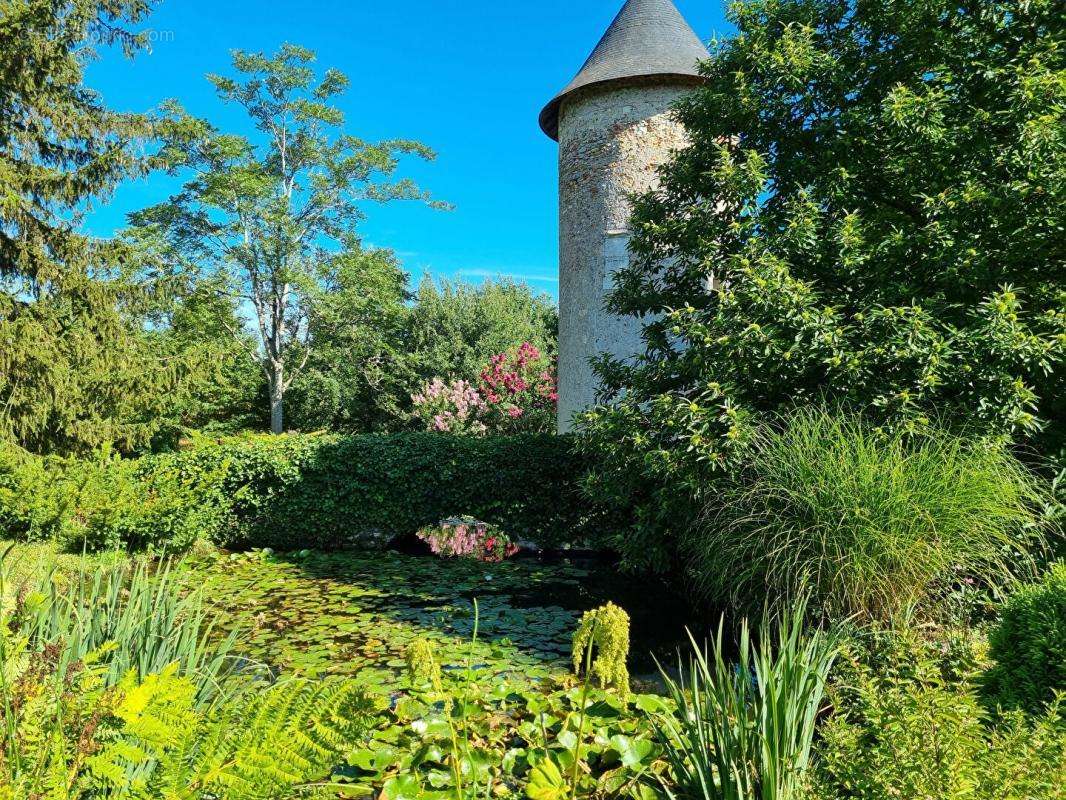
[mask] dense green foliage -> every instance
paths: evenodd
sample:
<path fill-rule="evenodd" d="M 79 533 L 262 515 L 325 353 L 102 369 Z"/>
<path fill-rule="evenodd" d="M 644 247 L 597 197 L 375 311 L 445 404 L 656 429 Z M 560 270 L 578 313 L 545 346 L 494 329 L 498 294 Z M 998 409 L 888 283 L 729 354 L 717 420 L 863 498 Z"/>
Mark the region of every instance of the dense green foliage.
<path fill-rule="evenodd" d="M 398 263 L 383 250 L 348 256 L 353 265 L 338 272 L 339 287 L 325 295 L 310 334 L 313 344 L 306 366 L 291 388 L 289 403 L 290 426 L 295 430 L 358 433 L 403 430 L 418 424 L 412 417 L 412 396 L 423 393 L 427 383 L 436 379 L 477 383 L 495 355 L 515 352 L 524 342 L 535 346 L 545 364 L 553 361 L 556 348 L 556 310 L 549 298 L 534 294 L 526 284 L 488 280 L 480 284 L 438 283 L 426 276 L 414 294 L 408 297 L 406 278 Z"/>
<path fill-rule="evenodd" d="M 21 754 L 16 771 L 0 773 L 0 798 L 21 800 L 18 790 L 40 785 L 38 766 L 63 764 L 78 787 L 91 786 L 104 798 L 116 793 L 126 767 L 138 762 L 152 777 L 141 796 L 154 797 L 172 774 L 187 779 L 195 797 L 241 798 L 276 768 L 285 773 L 265 796 L 283 798 L 296 776 L 330 782 L 334 794 L 344 785 L 356 796 L 385 791 L 387 796 L 456 797 L 517 796 L 551 765 L 579 764 L 575 789 L 581 797 L 650 799 L 668 769 L 646 713 L 669 713 L 669 703 L 652 695 L 633 695 L 625 702 L 614 692 L 578 686 L 563 657 L 539 664 L 508 643 L 512 635 L 523 649 L 535 644 L 534 632 L 545 614 L 563 612 L 555 607 L 531 609 L 528 621 L 504 630 L 493 595 L 480 604 L 481 617 L 443 616 L 428 582 L 412 582 L 414 558 L 378 555 L 376 567 L 364 572 L 352 556 L 313 555 L 307 562 L 291 563 L 297 576 L 305 569 L 319 576 L 301 578 L 317 602 L 292 636 L 304 656 L 332 637 L 343 652 L 365 649 L 373 667 L 334 654 L 321 671 L 353 676 L 351 680 L 314 682 L 283 676 L 272 689 L 260 682 L 240 690 L 252 673 L 246 669 L 223 680 L 223 696 L 204 701 L 201 688 L 210 682 L 208 674 L 185 668 L 120 680 L 103 703 L 100 664 L 93 653 L 49 683 L 53 663 L 24 659 L 26 639 L 8 651 L 16 665 L 2 674 L 30 679 L 17 682 L 17 718 L 0 716 L 17 724 L 3 743 Z M 437 665 L 436 681 L 408 680 L 399 669 L 387 683 L 379 676 L 394 658 L 397 631 L 387 624 L 395 612 L 376 608 L 352 629 L 323 610 L 348 611 L 384 595 L 386 589 L 405 599 L 433 603 L 434 613 L 419 617 L 396 616 L 413 640 L 431 644 L 423 649 Z M 213 607 L 227 616 L 250 605 L 259 615 L 269 605 L 253 600 L 237 572 L 246 567 L 261 567 L 256 584 L 283 563 L 275 558 L 246 557 L 180 565 L 174 575 L 219 602 Z M 473 591 L 470 581 L 484 581 L 485 566 L 452 562 L 428 569 L 425 576 L 450 593 Z M 500 585 L 479 587 L 519 592 L 553 577 L 537 566 L 493 565 Z M 322 560 L 339 566 L 330 583 L 341 591 L 357 578 L 371 583 L 359 598 L 323 594 Z M 141 636 L 133 625 L 112 626 L 123 652 L 153 648 L 154 636 Z M 229 753 L 219 776 L 199 772 L 200 759 L 222 747 Z M 314 671 L 303 663 L 279 662 L 276 642 L 263 649 L 273 667 L 306 674 Z M 53 733 L 60 715 L 66 723 L 56 747 L 47 752 L 37 744 L 39 732 Z M 304 751 L 305 738 L 332 730 L 326 751 Z M 578 615 L 567 613 L 557 652 L 562 657 Z M 165 607 L 180 602 L 171 590 L 179 585 L 167 579 L 157 592 Z M 256 657 L 249 650 L 251 626 L 234 638 L 239 655 Z M 49 593 L 50 571 L 36 573 L 36 592 Z M 46 637 L 38 637 L 31 649 L 63 657 L 60 647 L 45 648 Z M 157 718 L 170 714 L 169 739 L 161 742 Z M 149 767 L 138 756 L 143 749 L 161 758 Z M 461 625 L 451 636 L 434 627 L 454 623 Z M 290 605 L 270 625 L 283 619 L 293 625 Z M 277 597 L 277 588 L 266 584 L 264 597 Z M 233 621 L 219 617 L 214 623 L 229 630 Z M 70 692 L 61 706 L 54 692 Z M 105 579 L 86 583 L 108 586 L 112 570 Z M 381 573 L 399 559 L 394 575 Z M 567 791 L 571 780 L 560 778 L 559 787 Z M 114 651 L 104 648 L 99 655 L 106 661 Z M 298 739 L 286 748 L 284 736 Z M 345 698 L 343 708 L 331 699 Z"/>
<path fill-rule="evenodd" d="M 233 547 L 271 547 L 281 550 L 371 542 L 408 534 L 452 516 L 468 515 L 500 526 L 509 536 L 546 545 L 582 541 L 599 533 L 602 513 L 582 495 L 576 481 L 584 464 L 568 439 L 546 436 L 471 438 L 424 433 L 390 435 L 250 437 L 209 444 L 178 455 L 160 457 L 158 461 L 195 482 L 206 476 L 205 501 L 227 509 L 221 525 L 211 536 L 216 543 Z"/>
<path fill-rule="evenodd" d="M 703 70 L 708 82 L 680 104 L 679 114 L 693 141 L 664 169 L 662 186 L 635 207 L 632 265 L 619 273 L 610 304 L 616 312 L 642 315 L 646 350 L 633 365 L 607 360 L 600 366 L 610 402 L 587 417 L 592 443 L 607 459 L 594 488 L 613 502 L 638 504 L 637 526 L 653 538 L 682 524 L 717 493 L 716 477 L 740 461 L 760 415 L 829 398 L 902 430 L 930 423 L 1050 445 L 1061 434 L 1066 318 L 1064 207 L 1066 180 L 1066 66 L 1061 5 L 1053 0 L 1000 0 L 979 3 L 829 0 L 750 0 L 730 8 L 738 34 L 717 44 Z"/>
<path fill-rule="evenodd" d="M 198 380 L 213 372 L 204 354 L 194 347 L 173 348 L 164 359 L 143 326 L 146 318 L 174 288 L 139 271 L 126 244 L 92 240 L 78 228 L 88 203 L 110 194 L 121 180 L 144 173 L 145 164 L 140 152 L 150 129 L 145 117 L 111 112 L 81 80 L 98 46 L 118 46 L 132 56 L 144 41 L 128 30 L 144 19 L 150 4 L 141 0 L 75 0 L 5 0 L 0 6 L 0 208 L 0 436 L 38 452 L 84 451 L 112 443 L 128 449 L 146 446 L 195 390 Z"/>
<path fill-rule="evenodd" d="M 227 508 L 208 501 L 205 489 L 211 478 L 205 474 L 192 481 L 168 459 L 147 457 L 139 461 L 110 457 L 84 459 L 34 456 L 14 446 L 4 445 L 0 447 L 0 532 L 3 536 L 30 541 L 53 540 L 71 552 L 98 551 L 116 548 L 182 551 L 204 535 L 217 528 Z"/>
<path fill-rule="evenodd" d="M 154 798 L 173 770 L 195 787 L 204 776 L 187 755 L 223 749 L 231 755 L 223 774 L 260 779 L 294 752 L 283 741 L 303 730 L 334 731 L 303 767 L 305 779 L 330 782 L 332 791 L 414 798 L 524 796 L 536 800 L 679 797 L 792 797 L 814 800 L 898 797 L 1042 800 L 1057 797 L 1066 743 L 1060 711 L 989 716 L 974 693 L 984 666 L 980 637 L 972 631 L 858 628 L 842 640 L 802 630 L 803 608 L 794 608 L 780 625 L 764 621 L 753 638 L 741 637 L 739 668 L 727 658 L 733 647 L 723 627 L 712 655 L 697 647 L 693 668 L 671 697 L 602 690 L 568 673 L 568 640 L 579 618 L 570 610 L 549 643 L 535 631 L 561 608 L 513 605 L 524 590 L 556 603 L 567 582 L 587 581 L 570 567 L 439 562 L 394 554 L 311 554 L 284 558 L 256 553 L 238 556 L 215 554 L 165 574 L 156 595 L 165 609 L 180 607 L 173 590 L 183 582 L 212 598 L 219 630 L 237 630 L 232 653 L 289 673 L 346 675 L 353 680 L 318 682 L 282 677 L 273 689 L 260 682 L 251 694 L 239 690 L 244 680 L 271 673 L 243 671 L 223 680 L 223 693 L 207 700 L 202 689 L 212 672 L 187 669 L 119 680 L 102 705 L 105 665 L 115 652 L 148 655 L 158 638 L 125 623 L 109 627 L 122 646 L 90 653 L 71 669 L 56 670 L 61 650 L 44 646 L 49 636 L 34 637 L 48 659 L 26 659 L 24 626 L 3 626 L 9 676 L 21 675 L 12 712 L 3 712 L 6 754 L 18 749 L 21 757 L 0 767 L 0 798 L 40 784 L 37 764 L 66 764 L 77 787 L 92 786 L 105 796 L 144 749 L 161 756 L 143 796 Z M 112 570 L 84 585 L 104 587 L 97 618 L 132 619 L 144 611 L 150 582 L 134 577 L 129 602 L 110 600 Z M 40 730 L 52 731 L 61 716 L 67 733 L 47 752 L 38 745 Z M 417 641 L 428 677 L 410 676 L 405 656 Z M 171 729 L 184 735 L 156 740 L 156 715 L 173 714 Z M 844 651 L 830 674 L 828 704 L 818 700 L 829 663 L 841 643 Z M 236 798 L 251 790 L 239 778 L 219 796 Z M 55 586 L 87 599 L 95 594 L 68 580 Z M 38 572 L 38 594 L 52 593 L 48 569 Z M 6 596 L 34 600 L 8 582 Z M 379 605 L 389 593 L 410 607 Z M 730 780 L 713 782 L 717 763 Z M 820 730 L 812 743 L 808 735 L 817 719 Z"/>
<path fill-rule="evenodd" d="M 1028 549 L 1039 544 L 1039 515 L 1042 497 L 1037 482 L 1022 465 L 995 443 L 975 442 L 933 429 L 909 437 L 876 429 L 860 418 L 813 409 L 796 411 L 754 434 L 750 458 L 709 504 L 700 523 L 684 535 L 681 548 L 695 590 L 714 601 L 749 607 L 792 597 L 806 585 L 819 612 L 837 619 L 853 615 L 883 619 L 938 598 L 952 583 L 965 577 L 1002 585 L 1029 563 Z"/>
<path fill-rule="evenodd" d="M 450 517 L 469 515 L 501 527 L 511 537 L 547 546 L 601 540 L 609 516 L 583 496 L 577 480 L 585 465 L 569 439 L 550 436 L 464 437 L 427 433 L 345 436 L 320 435 L 252 436 L 202 441 L 187 451 L 132 460 L 39 459 L 14 448 L 0 448 L 0 527 L 3 535 L 26 540 L 55 539 L 69 551 L 121 548 L 183 551 L 199 538 L 234 548 L 265 547 L 286 550 L 354 544 L 373 548 Z"/>
<path fill-rule="evenodd" d="M 737 663 L 728 662 L 724 654 L 723 619 L 711 654 L 693 640 L 693 653 L 686 668 L 680 667 L 678 680 L 664 673 L 668 692 L 680 713 L 660 717 L 659 722 L 677 782 L 676 796 L 700 800 L 800 800 L 804 795 L 805 781 L 811 758 L 817 720 L 821 710 L 827 679 L 837 654 L 837 635 L 818 631 L 804 633 L 805 603 L 801 602 L 774 622 L 764 613 L 755 642 L 750 637 L 747 621 L 742 622 Z"/>
<path fill-rule="evenodd" d="M 307 362 L 291 386 L 288 415 L 290 429 L 307 431 L 324 430 L 359 433 L 402 429 L 415 383 L 408 368 L 412 356 L 406 348 L 404 333 L 406 321 L 413 311 L 407 307 L 407 276 L 396 259 L 385 250 L 360 250 L 338 257 L 327 288 L 318 298 L 316 311 L 308 330 Z"/>
<path fill-rule="evenodd" d="M 54 673 L 49 661 L 29 658 L 21 640 L 7 641 L 3 666 L 10 683 L 4 681 L 3 756 L 0 760 L 0 796 L 6 800 L 29 798 L 129 798 L 159 800 L 181 796 L 250 800 L 307 796 L 306 785 L 328 778 L 345 744 L 359 736 L 366 728 L 373 707 L 365 694 L 350 682 L 289 679 L 257 691 L 247 691 L 206 706 L 197 703 L 195 681 L 180 674 L 176 663 L 141 679 L 129 672 L 116 686 L 105 688 L 95 652 L 75 664 L 75 669 Z"/>
<path fill-rule="evenodd" d="M 925 639 L 913 632 L 870 630 L 849 639 L 830 693 L 834 713 L 822 727 L 821 760 L 811 797 L 815 800 L 879 800 L 888 797 L 993 800 L 1060 797 L 1066 761 L 1066 716 L 1053 709 L 1028 719 L 1015 712 L 993 723 L 982 707 L 973 686 L 981 667 L 971 639 Z"/>
<path fill-rule="evenodd" d="M 632 263 L 618 275 L 610 309 L 644 318 L 646 351 L 634 362 L 600 361 L 606 403 L 587 415 L 582 439 L 548 436 L 554 409 L 555 310 L 548 300 L 506 280 L 470 287 L 424 279 L 414 294 L 391 251 L 365 248 L 357 233 L 365 203 L 429 197 L 397 173 L 403 157 L 433 155 L 415 141 L 369 144 L 346 134 L 334 101 L 348 81 L 334 69 L 316 75 L 310 50 L 287 44 L 274 56 L 234 51 L 235 77 L 210 76 L 222 100 L 247 111 L 252 135 L 226 134 L 169 103 L 157 121 L 110 112 L 81 80 L 98 44 L 136 51 L 148 1 L 0 0 L 0 536 L 23 541 L 0 557 L 0 799 L 235 800 L 359 796 L 393 799 L 690 800 L 1043 800 L 1061 795 L 1066 778 L 1066 566 L 996 605 L 1000 581 L 1029 568 L 1045 527 L 1063 518 L 1062 485 L 1049 497 L 1011 452 L 1062 462 L 1066 295 L 1063 290 L 1066 66 L 1060 2 L 1001 0 L 959 6 L 944 1 L 746 0 L 731 9 L 739 35 L 714 47 L 705 84 L 678 108 L 693 144 L 664 169 L 661 189 L 637 201 Z M 649 583 L 612 583 L 571 559 L 509 559 L 512 538 L 542 545 L 612 544 L 631 566 L 684 570 L 692 599 L 766 609 L 757 634 L 721 623 L 710 646 L 694 635 L 691 659 L 649 693 L 633 643 L 683 626 L 674 605 L 658 609 Z M 184 182 L 172 200 L 133 216 L 134 227 L 109 243 L 79 233 L 84 208 L 148 166 L 141 145 L 155 133 L 163 145 L 156 161 Z M 434 555 L 474 552 L 481 560 L 371 551 L 449 518 L 487 523 L 460 547 L 424 533 Z M 123 558 L 115 550 L 182 551 L 200 544 L 182 563 Z M 230 437 L 226 433 L 285 424 L 329 433 Z M 813 617 L 854 624 L 849 636 L 804 627 Z M 53 562 L 30 556 L 54 548 L 90 555 Z M 981 626 L 999 612 L 987 655 Z"/>
<path fill-rule="evenodd" d="M 359 432 L 409 429 L 410 398 L 429 378 L 462 374 L 473 380 L 491 355 L 531 341 L 546 353 L 554 352 L 554 307 L 522 285 L 488 282 L 483 287 L 422 285 L 411 307 L 406 274 L 389 250 L 364 248 L 355 232 L 367 202 L 429 198 L 409 180 L 394 178 L 403 157 L 433 157 L 418 143 L 399 139 L 370 145 L 343 132 L 343 116 L 330 103 L 348 82 L 333 69 L 316 78 L 309 50 L 289 45 L 273 57 L 237 52 L 233 62 L 239 77 L 210 76 L 223 101 L 244 107 L 258 132 L 248 136 L 221 132 L 170 103 L 156 120 L 110 111 L 82 80 L 98 46 L 117 46 L 132 56 L 146 40 L 131 31 L 146 18 L 150 2 L 10 0 L 0 7 L 0 69 L 5 77 L 0 106 L 0 436 L 37 453 L 87 454 L 106 446 L 128 453 L 169 448 L 190 431 L 233 432 L 266 428 L 272 410 L 280 418 L 283 396 L 291 389 L 291 429 Z M 190 179 L 171 201 L 133 215 L 134 226 L 112 241 L 96 241 L 79 232 L 86 204 L 153 167 Z M 143 157 L 153 138 L 162 145 L 153 158 Z"/>
<path fill-rule="evenodd" d="M 512 350 L 524 342 L 532 344 L 549 360 L 556 356 L 557 311 L 551 299 L 544 295 L 537 295 L 526 285 L 503 280 L 485 282 L 479 286 L 447 282 L 436 282 L 426 275 L 418 286 L 406 326 L 406 344 L 411 355 L 410 364 L 418 384 L 438 377 L 448 380 L 459 379 L 476 383 L 492 356 Z"/>
<path fill-rule="evenodd" d="M 1001 621 L 990 633 L 990 654 L 997 664 L 990 674 L 989 687 L 992 699 L 1008 708 L 1018 708 L 1038 713 L 1042 706 L 1053 701 L 1057 693 L 1066 693 L 1066 563 L 1057 563 L 1040 582 L 1024 587 L 1010 597 L 1003 607 Z"/>

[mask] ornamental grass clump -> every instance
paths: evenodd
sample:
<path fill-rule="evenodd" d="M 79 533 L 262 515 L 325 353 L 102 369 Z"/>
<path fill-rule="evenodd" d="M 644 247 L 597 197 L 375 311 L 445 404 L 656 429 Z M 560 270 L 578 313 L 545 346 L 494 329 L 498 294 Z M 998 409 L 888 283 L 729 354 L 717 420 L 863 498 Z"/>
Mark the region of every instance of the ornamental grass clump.
<path fill-rule="evenodd" d="M 682 544 L 695 588 L 707 599 L 747 605 L 780 602 L 808 586 L 813 611 L 835 617 L 854 615 L 862 619 L 891 619 L 908 608 L 926 606 L 954 582 L 968 577 L 993 586 L 1006 581 L 1030 562 L 1026 554 L 1040 537 L 1039 514 L 1042 490 L 1034 477 L 1002 447 L 936 430 L 907 435 L 883 432 L 860 417 L 817 410 L 798 410 L 758 433 L 747 465 L 718 496 Z"/>

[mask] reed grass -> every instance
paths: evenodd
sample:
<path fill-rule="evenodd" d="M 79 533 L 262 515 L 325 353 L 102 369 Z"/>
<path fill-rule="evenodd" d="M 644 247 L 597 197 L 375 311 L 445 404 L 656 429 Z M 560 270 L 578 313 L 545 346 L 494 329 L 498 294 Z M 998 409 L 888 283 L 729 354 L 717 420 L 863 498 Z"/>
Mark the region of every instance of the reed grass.
<path fill-rule="evenodd" d="M 204 700 L 214 696 L 238 663 L 233 653 L 237 632 L 222 637 L 215 629 L 214 617 L 199 592 L 182 586 L 173 563 L 168 560 L 155 564 L 146 558 L 114 565 L 86 561 L 75 571 L 55 569 L 35 570 L 16 584 L 5 578 L 7 550 L 0 558 L 0 592 L 12 607 L 8 622 L 14 632 L 27 638 L 30 649 L 40 651 L 49 646 L 56 648 L 60 672 L 107 645 L 105 684 L 114 685 L 132 669 L 139 678 L 160 672 L 169 665 L 177 663 L 180 672 L 194 679 Z"/>
<path fill-rule="evenodd" d="M 926 605 L 953 582 L 970 578 L 996 586 L 1008 582 L 1031 563 L 1027 553 L 1040 541 L 1040 510 L 1046 498 L 1037 479 L 1002 446 L 934 430 L 908 436 L 886 433 L 856 416 L 816 410 L 798 410 L 758 434 L 750 463 L 713 502 L 683 543 L 695 590 L 705 598 L 749 607 L 789 600 L 803 584 L 809 587 L 814 611 L 834 617 L 891 618 L 911 607 Z"/>
<path fill-rule="evenodd" d="M 720 623 L 713 649 L 698 645 L 694 639 L 688 665 L 680 664 L 678 679 L 662 671 L 667 690 L 677 705 L 676 713 L 658 715 L 655 719 L 676 782 L 662 785 L 668 796 L 688 800 L 795 800 L 802 797 L 826 681 L 838 650 L 838 635 L 818 630 L 805 634 L 806 600 L 802 600 L 774 623 L 765 612 L 756 639 L 752 638 L 746 619 L 741 626 L 738 661 L 734 664 L 724 657 L 723 639 L 724 621 Z"/>

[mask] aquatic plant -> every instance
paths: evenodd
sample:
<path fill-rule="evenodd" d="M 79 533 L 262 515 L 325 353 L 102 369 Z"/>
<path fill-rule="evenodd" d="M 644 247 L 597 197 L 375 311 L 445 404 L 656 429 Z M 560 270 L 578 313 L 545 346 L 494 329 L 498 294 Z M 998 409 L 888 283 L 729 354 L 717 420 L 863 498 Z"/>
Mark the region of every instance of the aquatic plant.
<path fill-rule="evenodd" d="M 663 671 L 668 693 L 677 706 L 677 714 L 656 714 L 654 718 L 674 771 L 673 785 L 664 782 L 663 788 L 670 796 L 707 800 L 797 800 L 801 797 L 827 678 L 838 651 L 838 635 L 820 631 L 804 634 L 807 603 L 803 598 L 776 622 L 764 613 L 756 642 L 752 641 L 746 619 L 741 626 L 738 663 L 727 662 L 723 654 L 724 618 L 720 623 L 712 654 L 692 640 L 692 654 L 687 668 L 679 664 L 680 678 L 676 680 Z"/>
<path fill-rule="evenodd" d="M 26 638 L 31 652 L 39 653 L 54 648 L 58 669 L 66 669 L 107 644 L 105 685 L 115 685 L 131 670 L 141 677 L 177 662 L 183 675 L 191 677 L 197 684 L 201 699 L 211 697 L 236 664 L 233 652 L 237 637 L 236 630 L 225 636 L 216 635 L 216 617 L 204 605 L 201 593 L 183 589 L 169 561 L 156 566 L 144 558 L 114 566 L 86 563 L 73 573 L 44 568 L 14 584 L 8 577 L 9 550 L 0 556 L 0 594 L 9 597 L 11 607 L 3 614 L 4 624 Z"/>
<path fill-rule="evenodd" d="M 439 688 L 441 683 L 441 673 L 436 654 L 436 648 L 432 641 L 423 636 L 412 641 L 408 646 L 405 653 L 405 658 L 409 679 L 413 685 L 430 685 Z"/>
<path fill-rule="evenodd" d="M 594 647 L 596 654 L 590 668 L 586 667 L 586 674 L 591 674 L 603 689 L 613 685 L 624 699 L 629 695 L 629 677 L 626 662 L 629 653 L 630 625 L 629 615 L 617 605 L 609 602 L 599 608 L 584 612 L 573 638 L 572 659 L 574 671 L 581 675 L 583 661 L 588 661 L 587 655 Z"/>

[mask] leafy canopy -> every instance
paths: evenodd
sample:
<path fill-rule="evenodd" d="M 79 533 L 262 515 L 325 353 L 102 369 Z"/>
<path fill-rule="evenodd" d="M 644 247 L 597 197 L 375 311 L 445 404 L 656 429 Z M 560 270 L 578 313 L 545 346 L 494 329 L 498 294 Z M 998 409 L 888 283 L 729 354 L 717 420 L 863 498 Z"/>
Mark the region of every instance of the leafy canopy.
<path fill-rule="evenodd" d="M 532 344 L 548 359 L 554 359 L 556 352 L 557 311 L 549 296 L 534 293 L 528 285 L 504 279 L 486 281 L 479 286 L 445 281 L 437 282 L 426 275 L 418 286 L 406 326 L 406 339 L 411 356 L 411 367 L 420 383 L 437 377 L 475 382 L 494 355 L 516 348 L 524 342 Z"/>
<path fill-rule="evenodd" d="M 609 404 L 589 414 L 590 445 L 609 456 L 594 488 L 620 501 L 637 497 L 639 523 L 646 531 L 673 525 L 679 498 L 710 496 L 717 471 L 737 464 L 758 418 L 774 410 L 824 399 L 845 403 L 896 429 L 922 428 L 935 418 L 942 424 L 1047 445 L 1063 422 L 1061 391 L 1066 335 L 1064 203 L 1066 196 L 1066 54 L 1060 5 L 1048 0 L 968 3 L 836 0 L 749 0 L 730 8 L 739 34 L 715 45 L 703 71 L 708 82 L 679 105 L 692 144 L 665 168 L 660 189 L 640 199 L 635 208 L 632 264 L 620 273 L 609 303 L 615 312 L 643 316 L 646 351 L 632 364 L 606 359 L 599 364 Z"/>
<path fill-rule="evenodd" d="M 392 180 L 402 155 L 433 158 L 431 150 L 416 142 L 395 139 L 372 145 L 344 132 L 344 114 L 332 103 L 348 86 L 348 79 L 336 69 L 327 69 L 319 80 L 313 69 L 314 53 L 296 45 L 284 45 L 274 56 L 234 51 L 233 65 L 240 77 L 209 76 L 223 102 L 241 107 L 260 135 L 257 139 L 221 132 L 207 121 L 190 116 L 174 102 L 168 103 L 158 128 L 164 145 L 158 157 L 171 173 L 187 177 L 181 191 L 167 202 L 132 215 L 135 226 L 157 230 L 174 250 L 209 274 L 225 276 L 225 292 L 252 308 L 257 341 L 254 351 L 269 387 L 273 431 L 283 430 L 283 397 L 310 356 L 319 310 L 331 311 L 325 299 L 332 285 L 346 280 L 340 272 L 353 264 L 339 254 L 361 250 L 356 228 L 363 217 L 362 203 L 410 199 L 441 207 L 409 179 Z M 240 340 L 244 331 L 233 331 Z"/>

